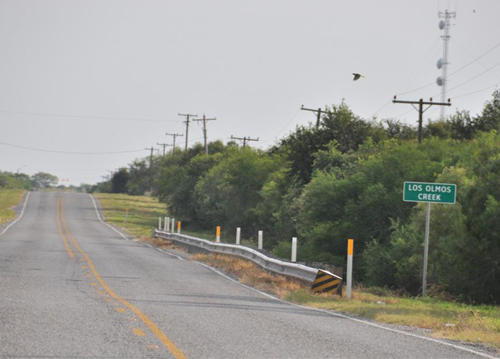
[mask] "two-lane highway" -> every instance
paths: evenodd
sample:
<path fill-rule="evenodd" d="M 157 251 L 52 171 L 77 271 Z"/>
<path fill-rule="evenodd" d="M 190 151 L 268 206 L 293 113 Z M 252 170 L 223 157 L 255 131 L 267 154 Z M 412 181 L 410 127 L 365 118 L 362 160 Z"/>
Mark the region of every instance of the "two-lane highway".
<path fill-rule="evenodd" d="M 165 254 L 137 242 L 126 240 L 99 221 L 91 199 L 87 194 L 48 192 L 33 192 L 29 198 L 23 218 L 0 237 L 0 357 L 6 358 L 325 358 L 478 358 L 481 354 L 413 336 L 399 333 L 341 317 L 284 303 L 237 284 L 195 262 L 182 260 Z"/>

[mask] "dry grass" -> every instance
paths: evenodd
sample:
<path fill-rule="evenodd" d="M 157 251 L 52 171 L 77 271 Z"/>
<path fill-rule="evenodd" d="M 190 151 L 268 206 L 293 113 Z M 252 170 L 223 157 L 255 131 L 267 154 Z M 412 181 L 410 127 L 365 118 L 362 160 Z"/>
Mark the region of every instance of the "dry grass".
<path fill-rule="evenodd" d="M 175 245 L 172 241 L 168 240 L 155 238 L 147 237 L 142 237 L 137 240 L 140 240 L 149 243 L 159 248 L 163 248 L 178 252 L 180 252 L 186 254 L 187 252 L 185 249 L 179 246 Z"/>
<path fill-rule="evenodd" d="M 272 274 L 264 270 L 252 262 L 233 256 L 223 255 L 199 254 L 191 255 L 191 259 L 205 263 L 237 278 L 243 283 L 258 289 L 275 295 L 283 298 L 292 292 L 305 288 L 300 281 L 291 279 L 285 276 Z"/>
<path fill-rule="evenodd" d="M 24 195 L 25 190 L 21 189 L 0 189 L 0 224 L 7 222 L 14 219 L 17 214 L 15 208 L 21 201 Z"/>
<path fill-rule="evenodd" d="M 500 311 L 498 306 L 468 305 L 432 298 L 416 298 L 402 297 L 383 289 L 375 288 L 357 288 L 353 290 L 352 300 L 348 300 L 335 295 L 313 294 L 308 287 L 297 280 L 267 272 L 252 262 L 234 256 L 220 255 L 196 254 L 190 258 L 205 263 L 239 279 L 243 283 L 287 300 L 313 307 L 349 313 L 380 322 L 428 329 L 430 336 L 475 343 L 481 343 L 500 351 Z M 106 220 L 127 230 L 138 238 L 154 245 L 176 251 L 185 251 L 171 242 L 150 237 L 151 229 L 157 225 L 158 215 L 165 215 L 165 206 L 151 197 L 108 194 L 95 194 L 102 204 Z M 129 208 L 129 216 L 125 222 L 125 208 Z M 214 234 L 206 238 L 214 237 Z"/>
<path fill-rule="evenodd" d="M 474 343 L 481 343 L 500 351 L 500 311 L 498 306 L 476 305 L 469 305 L 427 297 L 423 298 L 397 297 L 386 291 L 379 294 L 373 294 L 371 288 L 357 288 L 353 290 L 352 299 L 336 298 L 323 295 L 315 295 L 305 290 L 290 293 L 285 299 L 313 307 L 344 312 L 353 314 L 380 322 L 428 329 L 430 336 Z"/>
<path fill-rule="evenodd" d="M 387 290 L 375 288 L 355 288 L 352 293 L 352 299 L 348 300 L 337 295 L 312 293 L 307 285 L 284 276 L 271 274 L 250 261 L 233 256 L 223 255 L 197 254 L 190 257 L 194 260 L 203 262 L 235 277 L 245 284 L 275 295 L 283 299 L 312 307 L 344 312 L 381 322 L 427 329 L 429 335 L 435 337 L 483 344 L 498 351 L 500 350 L 500 313 L 498 306 L 470 305 L 441 300 L 436 298 L 414 298 L 397 296 Z"/>

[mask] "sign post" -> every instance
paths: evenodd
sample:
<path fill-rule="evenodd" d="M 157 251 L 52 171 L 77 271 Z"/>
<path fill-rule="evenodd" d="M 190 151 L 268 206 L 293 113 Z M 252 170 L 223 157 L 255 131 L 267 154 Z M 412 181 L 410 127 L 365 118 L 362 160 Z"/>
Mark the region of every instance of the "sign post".
<path fill-rule="evenodd" d="M 425 234 L 424 243 L 423 275 L 422 282 L 422 296 L 426 296 L 427 277 L 428 255 L 430 224 L 430 215 L 431 203 L 450 204 L 455 204 L 456 200 L 456 184 L 436 183 L 414 182 L 405 181 L 403 191 L 403 201 L 410 202 L 423 202 L 427 203 L 426 208 Z"/>

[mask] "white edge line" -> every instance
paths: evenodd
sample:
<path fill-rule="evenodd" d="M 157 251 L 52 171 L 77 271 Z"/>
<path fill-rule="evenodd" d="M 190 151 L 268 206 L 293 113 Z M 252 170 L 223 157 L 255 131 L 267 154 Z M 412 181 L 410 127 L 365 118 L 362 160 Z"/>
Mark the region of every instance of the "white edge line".
<path fill-rule="evenodd" d="M 0 234 L 0 236 L 4 234 L 8 229 L 22 219 L 25 209 L 27 205 L 28 200 L 31 192 L 28 191 L 22 208 L 21 212 L 16 219 L 9 224 L 4 229 Z"/>
<path fill-rule="evenodd" d="M 256 292 L 262 295 L 280 302 L 293 306 L 312 311 L 315 311 L 327 314 L 333 316 L 351 320 L 357 322 L 403 335 L 421 339 L 440 344 L 464 351 L 486 358 L 493 359 L 498 359 L 499 357 L 491 355 L 461 346 L 437 339 L 411 333 L 388 327 L 366 320 L 356 318 L 336 312 L 326 310 L 322 309 L 309 307 L 284 300 L 259 290 L 253 287 L 246 285 L 235 279 L 230 277 L 222 272 L 201 262 L 197 262 L 202 266 L 231 281 L 241 286 Z"/>
<path fill-rule="evenodd" d="M 89 195 L 91 199 L 95 209 L 96 215 L 99 221 L 104 224 L 117 233 L 123 238 L 126 240 L 130 240 L 124 234 L 103 220 L 102 216 L 101 215 L 98 210 L 96 202 L 93 195 L 89 193 Z M 145 246 L 155 249 L 160 252 L 176 258 L 180 260 L 184 260 L 185 259 L 167 250 L 157 248 L 148 243 L 141 242 L 137 242 Z"/>
<path fill-rule="evenodd" d="M 98 210 L 96 202 L 92 194 L 89 193 L 89 197 L 91 198 L 96 214 L 97 217 L 99 221 L 107 226 L 122 237 L 123 239 L 128 240 L 129 240 L 124 234 L 109 224 L 103 220 Z"/>
<path fill-rule="evenodd" d="M 252 290 L 264 296 L 286 304 L 305 309 L 325 313 L 329 315 L 342 318 L 347 319 L 381 329 L 407 336 L 421 339 L 440 344 L 471 353 L 489 359 L 497 359 L 499 358 L 488 354 L 450 343 L 437 339 L 410 333 L 384 326 L 379 324 L 331 311 L 315 308 L 305 306 L 286 301 L 274 296 L 242 283 L 228 276 L 220 271 L 201 262 L 197 262 L 202 266 L 227 279 L 245 288 Z M 98 211 L 94 197 L 90 194 L 89 194 L 94 206 L 98 220 L 106 225 L 125 239 L 127 239 L 122 233 L 104 221 L 103 220 Z M 170 254 L 167 250 L 162 250 L 166 253 Z M 24 210 L 24 206 L 20 218 Z M 11 225 L 15 223 L 14 221 Z"/>

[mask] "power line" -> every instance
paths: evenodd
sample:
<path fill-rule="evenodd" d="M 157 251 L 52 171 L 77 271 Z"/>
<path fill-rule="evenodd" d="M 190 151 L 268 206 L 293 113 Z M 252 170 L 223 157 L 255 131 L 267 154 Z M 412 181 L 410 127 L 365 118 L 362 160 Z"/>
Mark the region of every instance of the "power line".
<path fill-rule="evenodd" d="M 154 120 L 146 118 L 122 117 L 103 116 L 97 115 L 82 115 L 64 114 L 50 113 L 36 112 L 18 111 L 14 111 L 4 110 L 0 109 L 0 112 L 9 114 L 20 115 L 26 115 L 48 117 L 70 118 L 75 119 L 93 119 L 100 120 L 123 121 L 153 122 L 155 123 L 164 122 L 160 120 Z"/>
<path fill-rule="evenodd" d="M 451 76 L 462 70 L 467 67 L 476 62 L 500 46 L 500 42 L 499 42 L 491 48 L 470 62 L 460 67 L 448 75 Z"/>
<path fill-rule="evenodd" d="M 499 66 L 500 66 L 500 63 L 498 63 L 493 66 L 489 68 L 477 75 L 473 77 L 472 77 L 465 81 L 449 89 L 450 91 L 462 86 L 470 82 L 483 75 Z"/>
<path fill-rule="evenodd" d="M 500 47 L 500 43 L 498 43 L 486 51 L 482 54 L 471 61 L 461 66 L 457 69 L 449 74 L 448 77 L 452 76 L 476 62 L 487 55 L 488 54 L 499 47 Z M 399 96 L 408 94 L 419 90 L 435 84 L 435 83 L 436 82 L 432 81 L 416 88 L 403 92 L 399 92 L 397 95 Z"/>
<path fill-rule="evenodd" d="M 478 93 L 488 90 L 495 87 L 498 87 L 498 84 L 494 84 L 496 85 L 489 86 L 481 89 L 466 93 L 454 96 L 453 97 L 454 99 L 467 96 Z"/>
<path fill-rule="evenodd" d="M 182 116 L 187 118 L 185 119 L 187 120 L 183 121 L 186 125 L 185 134 L 185 150 L 187 150 L 188 146 L 188 137 L 189 131 L 190 117 L 195 117 L 199 115 L 195 114 L 184 114 L 178 113 L 178 116 Z"/>
<path fill-rule="evenodd" d="M 56 153 L 60 154 L 77 155 L 111 155 L 118 154 L 133 153 L 142 152 L 142 149 L 136 150 L 115 151 L 93 152 L 82 152 L 74 151 L 52 150 L 39 148 L 19 145 L 4 142 L 0 142 L 0 146 L 1 145 L 32 151 L 39 152 Z"/>

